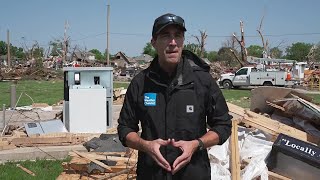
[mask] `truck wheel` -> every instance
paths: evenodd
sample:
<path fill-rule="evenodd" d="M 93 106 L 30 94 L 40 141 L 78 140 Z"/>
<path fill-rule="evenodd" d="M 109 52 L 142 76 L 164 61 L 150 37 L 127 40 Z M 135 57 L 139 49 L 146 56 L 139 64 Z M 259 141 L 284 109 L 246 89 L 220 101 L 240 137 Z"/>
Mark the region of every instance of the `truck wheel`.
<path fill-rule="evenodd" d="M 232 82 L 229 80 L 224 80 L 222 86 L 223 84 L 223 88 L 226 89 L 231 89 L 232 85 Z"/>
<path fill-rule="evenodd" d="M 273 84 L 269 81 L 265 82 L 264 81 L 263 86 L 273 86 Z"/>

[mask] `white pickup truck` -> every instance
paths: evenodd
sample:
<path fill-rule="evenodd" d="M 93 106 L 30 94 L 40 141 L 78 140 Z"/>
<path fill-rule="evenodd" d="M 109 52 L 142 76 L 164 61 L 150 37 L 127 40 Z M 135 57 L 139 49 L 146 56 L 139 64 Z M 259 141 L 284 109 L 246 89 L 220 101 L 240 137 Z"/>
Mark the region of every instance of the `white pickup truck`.
<path fill-rule="evenodd" d="M 221 76 L 218 80 L 219 85 L 223 87 L 224 89 L 237 88 L 241 86 L 292 86 L 296 84 L 296 82 L 291 80 L 290 75 L 285 71 L 260 71 L 253 67 L 241 67 L 235 74 L 231 73 L 223 74 Z"/>

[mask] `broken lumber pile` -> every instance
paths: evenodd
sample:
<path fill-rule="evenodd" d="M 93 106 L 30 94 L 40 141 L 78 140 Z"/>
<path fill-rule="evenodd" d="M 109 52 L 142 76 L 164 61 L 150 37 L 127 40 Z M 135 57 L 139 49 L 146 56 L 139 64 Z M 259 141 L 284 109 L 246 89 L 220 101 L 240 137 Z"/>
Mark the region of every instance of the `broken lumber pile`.
<path fill-rule="evenodd" d="M 285 134 L 292 137 L 299 139 L 306 142 L 312 143 L 318 145 L 320 142 L 320 138 L 318 137 L 313 136 L 305 132 L 272 119 L 268 118 L 264 116 L 245 109 L 230 103 L 227 103 L 229 108 L 229 111 L 234 115 L 242 122 L 247 125 L 261 130 L 274 136 L 274 140 L 281 133 Z"/>
<path fill-rule="evenodd" d="M 118 88 L 114 88 L 113 91 L 113 103 L 116 104 L 121 104 L 122 106 L 124 99 L 127 89 L 123 88 L 125 87 L 122 87 Z"/>
<path fill-rule="evenodd" d="M 318 69 L 314 70 L 309 70 L 305 71 L 304 84 L 303 84 L 304 86 L 309 88 L 310 89 L 319 89 L 320 91 L 320 70 Z"/>
<path fill-rule="evenodd" d="M 259 87 L 259 88 L 252 90 L 251 103 L 251 110 L 258 113 L 266 114 L 274 120 L 294 128 L 305 132 L 309 135 L 320 138 L 320 107 L 317 105 L 312 103 L 312 99 L 304 94 L 299 93 L 295 90 L 285 88 L 265 87 Z"/>
<path fill-rule="evenodd" d="M 64 170 L 57 179 L 118 179 L 129 179 L 137 177 L 135 173 L 136 168 L 137 158 L 137 150 L 130 150 L 127 152 L 81 152 L 75 151 L 68 153 L 72 158 L 70 162 L 66 162 L 62 163 Z"/>
<path fill-rule="evenodd" d="M 248 160 L 244 161 L 243 159 L 239 161 L 239 153 L 237 148 L 239 145 L 235 142 L 238 142 L 238 136 L 234 134 L 238 126 L 250 127 L 250 129 L 258 129 L 262 131 L 271 136 L 271 141 L 273 142 L 282 134 L 305 142 L 311 146 L 316 145 L 313 147 L 319 146 L 320 142 L 320 137 L 311 134 L 295 127 L 291 126 L 270 118 L 266 117 L 262 115 L 240 107 L 230 103 L 227 103 L 229 108 L 230 114 L 232 114 L 234 118 L 233 121 L 233 131 L 230 140 L 231 161 L 230 168 L 232 175 L 232 179 L 239 179 L 239 172 L 245 170 Z M 272 168 L 272 171 L 269 170 L 267 173 L 270 179 L 289 179 L 294 177 L 289 174 L 281 174 L 281 170 L 279 174 L 275 173 Z M 319 107 L 297 96 L 291 94 L 292 97 L 308 105 L 310 109 L 317 110 Z M 266 102 L 266 104 L 272 105 L 272 107 L 280 110 L 285 112 L 288 110 L 286 106 L 282 106 L 281 104 L 275 104 Z M 314 118 L 312 122 L 317 123 Z M 261 164 L 262 162 L 253 162 Z M 312 118 L 308 119 L 312 121 Z M 264 161 L 262 158 L 260 161 Z M 270 100 L 273 102 L 275 100 Z M 319 117 L 318 115 L 314 117 Z M 299 161 L 299 159 L 296 160 Z"/>
<path fill-rule="evenodd" d="M 24 133 L 20 131 L 13 131 L 13 135 L 11 136 L 6 136 L 0 137 L 0 150 L 15 149 L 13 148 L 22 147 L 28 147 L 49 146 L 61 146 L 75 145 L 82 144 L 95 137 L 99 136 L 101 134 L 83 133 L 57 133 L 38 135 L 33 135 L 29 137 Z"/>

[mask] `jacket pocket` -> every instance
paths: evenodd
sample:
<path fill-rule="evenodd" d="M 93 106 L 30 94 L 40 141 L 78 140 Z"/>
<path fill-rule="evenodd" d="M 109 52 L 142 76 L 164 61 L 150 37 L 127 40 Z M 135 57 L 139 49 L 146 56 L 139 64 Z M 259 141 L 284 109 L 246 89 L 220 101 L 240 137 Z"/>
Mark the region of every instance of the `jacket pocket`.
<path fill-rule="evenodd" d="M 197 98 L 198 98 L 195 93 L 193 89 L 183 89 L 185 90 L 181 90 L 176 94 L 175 105 L 175 128 L 174 133 L 177 139 L 180 140 L 193 140 L 199 137 L 199 129 L 201 125 L 202 127 L 200 116 L 201 111 Z"/>

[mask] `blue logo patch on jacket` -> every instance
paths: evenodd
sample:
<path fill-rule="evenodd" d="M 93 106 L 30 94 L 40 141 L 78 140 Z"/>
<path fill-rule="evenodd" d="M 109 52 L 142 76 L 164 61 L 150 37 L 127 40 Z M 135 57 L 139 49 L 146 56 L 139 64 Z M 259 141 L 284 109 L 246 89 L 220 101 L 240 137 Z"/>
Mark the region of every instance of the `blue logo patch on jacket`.
<path fill-rule="evenodd" d="M 155 93 L 145 93 L 144 96 L 144 105 L 147 106 L 156 106 L 156 98 L 157 94 Z"/>

